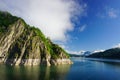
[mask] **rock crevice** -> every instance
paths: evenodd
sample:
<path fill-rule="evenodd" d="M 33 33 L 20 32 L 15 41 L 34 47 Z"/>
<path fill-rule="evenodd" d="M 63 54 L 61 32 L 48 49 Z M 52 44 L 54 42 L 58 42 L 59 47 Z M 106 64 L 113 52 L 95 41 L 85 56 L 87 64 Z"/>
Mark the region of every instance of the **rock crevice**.
<path fill-rule="evenodd" d="M 38 28 L 32 27 L 26 24 L 21 18 L 17 18 L 11 15 L 5 13 L 5 15 L 4 16 L 4 12 L 0 12 L 0 18 L 1 20 L 1 15 L 2 13 L 2 17 L 3 21 L 0 21 L 0 28 L 0 61 L 2 63 L 13 65 L 49 65 L 54 64 L 52 65 L 65 64 L 70 64 L 72 63 L 69 58 L 69 55 L 60 47 L 56 44 L 53 43 L 50 39 L 46 38 Z M 6 24 L 2 22 L 8 21 L 8 23 L 12 20 L 13 19 L 13 22 L 9 24 L 7 24 Z M 15 18 L 15 21 L 14 19 Z"/>

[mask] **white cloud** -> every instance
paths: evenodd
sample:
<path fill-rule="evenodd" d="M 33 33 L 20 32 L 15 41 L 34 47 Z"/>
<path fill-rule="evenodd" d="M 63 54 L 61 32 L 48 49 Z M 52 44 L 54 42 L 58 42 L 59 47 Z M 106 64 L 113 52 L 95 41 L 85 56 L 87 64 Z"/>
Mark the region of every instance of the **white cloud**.
<path fill-rule="evenodd" d="M 23 18 L 28 24 L 36 26 L 41 29 L 46 36 L 51 38 L 52 40 L 65 41 L 67 38 L 67 33 L 68 31 L 72 31 L 74 28 L 73 24 L 70 19 L 78 15 L 80 16 L 83 15 L 84 11 L 84 9 L 88 6 L 85 4 L 80 4 L 80 5 L 73 0 L 0 0 L 0 10 L 5 10 L 10 12 L 15 15 Z"/>
<path fill-rule="evenodd" d="M 69 54 L 73 54 L 82 55 L 87 51 L 82 50 L 78 51 L 74 51 L 66 50 Z"/>
<path fill-rule="evenodd" d="M 64 49 L 68 48 L 63 44 L 60 44 L 58 45 Z"/>
<path fill-rule="evenodd" d="M 118 11 L 113 8 L 110 8 L 107 13 L 109 14 L 107 15 L 111 18 L 117 18 L 118 16 Z"/>
<path fill-rule="evenodd" d="M 91 53 L 103 52 L 106 50 L 96 50 Z"/>
<path fill-rule="evenodd" d="M 113 46 L 113 48 L 120 48 L 120 43 L 116 44 L 118 45 Z"/>
<path fill-rule="evenodd" d="M 98 49 L 99 50 L 91 51 L 86 51 L 82 50 L 78 51 L 74 51 L 66 50 L 69 54 L 72 54 L 83 55 L 86 53 L 84 52 L 89 52 L 91 54 L 99 52 L 104 52 L 106 50 L 102 50 Z"/>
<path fill-rule="evenodd" d="M 83 24 L 80 28 L 79 26 L 79 31 L 82 32 L 84 31 L 87 25 L 85 24 L 84 26 Z"/>
<path fill-rule="evenodd" d="M 96 16 L 102 18 L 109 18 L 114 19 L 119 17 L 120 11 L 118 9 L 109 7 L 105 7 L 102 11 L 98 12 Z"/>

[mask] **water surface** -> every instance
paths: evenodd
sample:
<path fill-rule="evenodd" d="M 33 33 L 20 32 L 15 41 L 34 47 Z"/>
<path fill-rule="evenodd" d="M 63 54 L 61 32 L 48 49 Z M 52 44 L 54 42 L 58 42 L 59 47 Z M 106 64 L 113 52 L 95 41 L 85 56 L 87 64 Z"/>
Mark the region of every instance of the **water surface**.
<path fill-rule="evenodd" d="M 34 67 L 26 66 L 19 66 L 11 67 L 13 66 L 0 65 L 0 80 L 120 80 L 120 64 L 118 60 L 118 62 L 114 62 L 114 60 L 108 61 L 108 62 L 103 60 L 101 61 L 97 60 L 93 60 L 84 58 L 71 58 L 74 63 L 75 64 L 69 65 L 52 66 L 48 67 L 42 66 L 32 66 Z"/>

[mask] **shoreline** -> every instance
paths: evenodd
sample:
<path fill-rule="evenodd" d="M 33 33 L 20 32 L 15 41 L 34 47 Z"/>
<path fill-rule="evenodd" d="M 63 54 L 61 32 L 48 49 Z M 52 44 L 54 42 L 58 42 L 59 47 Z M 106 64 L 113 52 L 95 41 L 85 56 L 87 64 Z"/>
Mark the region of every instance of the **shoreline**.
<path fill-rule="evenodd" d="M 70 59 L 41 59 L 43 60 L 39 59 L 9 59 L 5 60 L 0 60 L 0 63 L 9 65 L 14 66 L 15 66 L 19 65 L 17 66 L 22 65 L 27 65 L 31 66 L 38 65 L 44 65 L 48 66 L 55 65 L 70 64 L 74 64 L 73 63 Z"/>

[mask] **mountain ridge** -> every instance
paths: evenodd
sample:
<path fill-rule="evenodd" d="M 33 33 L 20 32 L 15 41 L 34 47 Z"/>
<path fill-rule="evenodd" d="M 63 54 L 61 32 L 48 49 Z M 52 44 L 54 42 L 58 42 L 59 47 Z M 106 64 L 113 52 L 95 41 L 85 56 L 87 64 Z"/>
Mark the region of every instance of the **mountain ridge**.
<path fill-rule="evenodd" d="M 66 51 L 65 51 L 58 45 L 53 43 L 50 39 L 45 37 L 44 34 L 37 28 L 29 26 L 31 25 L 26 24 L 24 20 L 15 16 L 12 16 L 10 13 L 6 12 L 2 12 L 0 11 L 0 45 L 0 58 L 1 58 L 0 62 L 3 63 L 13 65 L 41 65 L 39 64 L 49 65 L 54 64 L 52 65 L 63 64 L 70 64 L 72 63 L 69 58 L 69 56 Z"/>
<path fill-rule="evenodd" d="M 114 48 L 108 49 L 102 52 L 97 52 L 92 54 L 86 57 L 96 58 L 100 58 L 111 59 L 120 59 L 120 48 L 116 48 L 118 47 Z"/>

